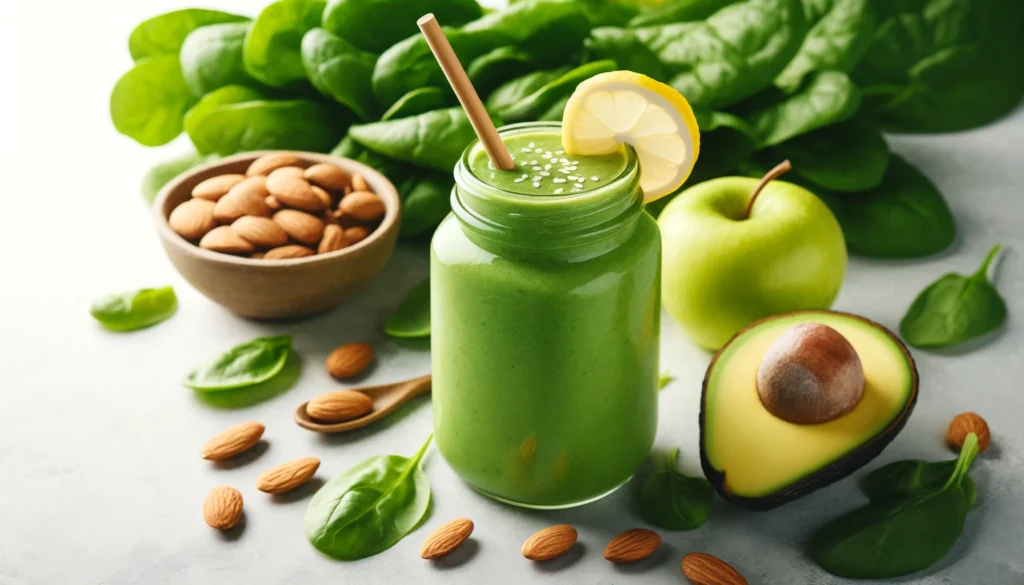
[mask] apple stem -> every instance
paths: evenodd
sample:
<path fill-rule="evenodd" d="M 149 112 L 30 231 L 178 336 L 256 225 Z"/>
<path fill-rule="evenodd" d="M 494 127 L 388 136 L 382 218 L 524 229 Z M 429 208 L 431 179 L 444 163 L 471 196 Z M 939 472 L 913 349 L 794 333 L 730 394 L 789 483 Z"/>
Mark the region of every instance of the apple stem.
<path fill-rule="evenodd" d="M 744 219 L 749 219 L 752 210 L 755 202 L 762 189 L 770 182 L 793 168 L 788 159 L 780 163 L 765 174 L 755 188 L 747 204 L 743 215 Z"/>

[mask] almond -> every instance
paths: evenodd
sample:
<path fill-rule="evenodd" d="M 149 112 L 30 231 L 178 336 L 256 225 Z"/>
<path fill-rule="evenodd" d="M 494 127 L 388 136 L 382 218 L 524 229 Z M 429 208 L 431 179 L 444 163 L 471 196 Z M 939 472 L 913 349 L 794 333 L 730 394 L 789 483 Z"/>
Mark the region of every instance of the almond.
<path fill-rule="evenodd" d="M 323 235 L 318 247 L 317 252 L 322 254 L 344 248 L 347 244 L 343 230 L 338 224 L 331 224 L 324 227 Z"/>
<path fill-rule="evenodd" d="M 243 193 L 265 199 L 268 195 L 266 184 L 267 177 L 261 175 L 249 177 L 232 187 L 229 193 Z"/>
<path fill-rule="evenodd" d="M 323 209 L 328 209 L 332 206 L 333 202 L 333 198 L 328 192 L 321 188 L 315 185 L 311 185 L 310 187 L 315 196 L 320 200 L 323 205 Z"/>
<path fill-rule="evenodd" d="M 295 154 L 283 153 L 270 153 L 262 156 L 256 159 L 251 163 L 246 172 L 246 176 L 261 175 L 266 175 L 278 168 L 290 166 L 303 166 L 303 160 Z"/>
<path fill-rule="evenodd" d="M 353 377 L 361 373 L 370 363 L 373 359 L 374 353 L 373 347 L 367 343 L 350 343 L 338 347 L 330 353 L 326 360 L 326 370 L 333 378 L 342 379 Z"/>
<path fill-rule="evenodd" d="M 281 226 L 270 218 L 254 216 L 243 216 L 235 221 L 231 226 L 235 233 L 244 239 L 257 246 L 270 248 L 285 245 L 288 241 L 288 235 Z"/>
<path fill-rule="evenodd" d="M 277 168 L 266 176 L 268 181 L 275 176 L 279 178 L 285 177 L 301 179 L 305 180 L 304 175 L 304 169 L 297 166 L 290 166 L 286 167 Z"/>
<path fill-rule="evenodd" d="M 660 545 L 661 537 L 656 533 L 647 529 L 638 528 L 625 531 L 611 540 L 604 551 L 604 558 L 614 563 L 631 563 L 640 561 L 652 555 Z"/>
<path fill-rule="evenodd" d="M 313 250 L 304 246 L 296 245 L 286 245 L 269 250 L 264 254 L 263 259 L 291 259 L 311 256 L 315 254 Z"/>
<path fill-rule="evenodd" d="M 255 250 L 254 246 L 249 242 L 238 235 L 230 226 L 223 225 L 213 229 L 204 236 L 199 243 L 200 247 L 207 250 L 229 254 L 249 254 Z"/>
<path fill-rule="evenodd" d="M 528 559 L 535 561 L 546 561 L 557 557 L 565 553 L 575 544 L 578 535 L 576 529 L 568 525 L 556 525 L 541 530 L 537 532 L 524 542 L 521 551 L 522 555 Z"/>
<path fill-rule="evenodd" d="M 193 197 L 204 199 L 211 201 L 216 201 L 227 193 L 233 187 L 244 180 L 246 176 L 239 174 L 226 174 L 209 178 L 201 182 L 193 188 L 191 193 Z"/>
<path fill-rule="evenodd" d="M 265 471 L 257 478 L 256 487 L 261 491 L 272 494 L 281 494 L 296 488 L 308 481 L 316 472 L 320 464 L 320 459 L 313 457 L 305 457 L 282 464 Z"/>
<path fill-rule="evenodd" d="M 201 238 L 218 225 L 214 217 L 215 203 L 204 199 L 191 199 L 184 202 L 173 209 L 168 219 L 171 229 L 186 239 L 194 241 Z"/>
<path fill-rule="evenodd" d="M 473 531 L 474 525 L 471 520 L 464 518 L 458 518 L 442 525 L 429 535 L 422 546 L 420 554 L 422 559 L 435 559 L 445 556 L 450 553 L 468 538 Z"/>
<path fill-rule="evenodd" d="M 311 214 L 300 211 L 288 209 L 283 209 L 273 214 L 273 220 L 279 224 L 289 236 L 302 243 L 314 245 L 320 241 L 324 228 L 324 223 Z"/>
<path fill-rule="evenodd" d="M 336 423 L 359 418 L 370 412 L 373 407 L 373 400 L 367 395 L 358 391 L 346 390 L 323 393 L 309 401 L 306 406 L 306 412 L 309 417 L 320 422 L 329 423 Z"/>
<path fill-rule="evenodd" d="M 206 442 L 201 449 L 200 454 L 203 459 L 218 461 L 235 456 L 247 450 L 256 444 L 262 436 L 265 429 L 263 424 L 253 421 L 249 421 L 230 427 Z"/>
<path fill-rule="evenodd" d="M 362 226 L 354 226 L 344 230 L 345 239 L 350 246 L 366 238 L 370 233 L 368 229 Z"/>
<path fill-rule="evenodd" d="M 714 556 L 703 553 L 691 553 L 684 557 L 681 564 L 684 575 L 696 585 L 747 585 L 747 581 L 741 574 L 728 564 Z"/>
<path fill-rule="evenodd" d="M 319 211 L 326 207 L 313 191 L 309 183 L 305 179 L 287 174 L 278 174 L 289 169 L 278 169 L 267 178 L 267 188 L 270 194 L 277 198 L 280 203 L 287 206 L 307 211 Z"/>
<path fill-rule="evenodd" d="M 364 177 L 360 173 L 356 173 L 352 175 L 351 182 L 351 186 L 353 191 L 372 191 L 369 186 Z"/>
<path fill-rule="evenodd" d="M 245 215 L 262 216 L 270 216 L 270 211 L 263 198 L 248 191 L 237 191 L 233 190 L 216 202 L 214 210 L 214 218 L 221 223 L 230 223 Z"/>
<path fill-rule="evenodd" d="M 351 183 L 348 173 L 336 165 L 328 163 L 320 163 L 312 166 L 305 170 L 304 177 L 310 182 L 324 189 L 331 190 L 342 190 Z"/>
<path fill-rule="evenodd" d="M 950 423 L 947 432 L 946 443 L 952 449 L 959 452 L 968 434 L 973 433 L 977 436 L 979 451 L 986 451 L 991 441 L 990 430 L 985 420 L 979 415 L 973 412 L 965 412 L 955 416 Z"/>
<path fill-rule="evenodd" d="M 385 212 L 385 208 L 381 199 L 371 192 L 367 191 L 355 191 L 350 194 L 342 198 L 339 208 L 346 215 L 350 215 L 355 218 L 362 221 L 373 221 L 377 220 L 383 216 Z"/>
<path fill-rule="evenodd" d="M 236 489 L 229 486 L 216 486 L 208 493 L 203 504 L 203 517 L 207 524 L 215 529 L 226 530 L 235 526 L 241 518 L 243 505 L 242 494 Z"/>
<path fill-rule="evenodd" d="M 281 204 L 275 197 L 271 195 L 267 195 L 265 198 L 265 203 L 270 210 L 275 211 L 282 209 L 283 206 Z"/>

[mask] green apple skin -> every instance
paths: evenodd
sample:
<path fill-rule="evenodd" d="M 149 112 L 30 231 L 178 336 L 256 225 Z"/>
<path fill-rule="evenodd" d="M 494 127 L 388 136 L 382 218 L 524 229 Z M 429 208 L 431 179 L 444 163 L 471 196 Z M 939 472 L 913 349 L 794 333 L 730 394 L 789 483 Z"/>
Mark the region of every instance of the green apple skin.
<path fill-rule="evenodd" d="M 662 305 L 698 345 L 711 350 L 719 349 L 740 329 L 761 318 L 799 310 L 830 308 L 840 290 L 847 262 L 846 246 L 840 226 L 830 210 L 811 192 L 794 184 L 776 180 L 766 185 L 755 201 L 749 218 L 743 218 L 744 210 L 759 180 L 745 177 L 724 177 L 697 184 L 676 196 L 665 208 L 658 219 L 663 241 Z"/>

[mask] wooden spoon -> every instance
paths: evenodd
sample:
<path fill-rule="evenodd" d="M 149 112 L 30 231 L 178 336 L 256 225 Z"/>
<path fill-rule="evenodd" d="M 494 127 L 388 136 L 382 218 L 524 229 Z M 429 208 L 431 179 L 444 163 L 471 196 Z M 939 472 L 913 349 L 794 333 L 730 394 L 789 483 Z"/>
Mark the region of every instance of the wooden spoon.
<path fill-rule="evenodd" d="M 428 375 L 396 383 L 353 389 L 369 396 L 373 401 L 373 409 L 367 414 L 359 418 L 338 423 L 321 423 L 309 417 L 306 411 L 307 402 L 300 405 L 295 414 L 295 422 L 300 426 L 309 430 L 322 433 L 334 433 L 350 431 L 364 427 L 385 417 L 416 396 L 430 391 L 432 382 L 432 376 Z"/>

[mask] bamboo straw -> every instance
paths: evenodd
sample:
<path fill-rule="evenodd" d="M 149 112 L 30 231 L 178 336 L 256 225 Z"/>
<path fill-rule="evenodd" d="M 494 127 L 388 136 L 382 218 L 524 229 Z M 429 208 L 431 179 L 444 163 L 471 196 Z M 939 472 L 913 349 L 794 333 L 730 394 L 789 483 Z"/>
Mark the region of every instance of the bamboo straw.
<path fill-rule="evenodd" d="M 418 20 L 417 24 L 466 113 L 490 160 L 499 169 L 510 170 L 515 168 L 515 164 L 486 111 L 482 102 L 433 14 L 426 14 Z"/>

